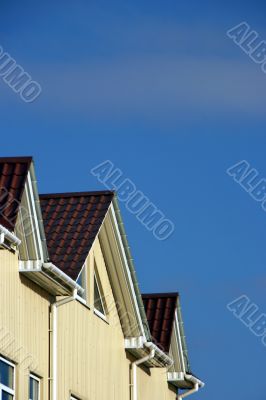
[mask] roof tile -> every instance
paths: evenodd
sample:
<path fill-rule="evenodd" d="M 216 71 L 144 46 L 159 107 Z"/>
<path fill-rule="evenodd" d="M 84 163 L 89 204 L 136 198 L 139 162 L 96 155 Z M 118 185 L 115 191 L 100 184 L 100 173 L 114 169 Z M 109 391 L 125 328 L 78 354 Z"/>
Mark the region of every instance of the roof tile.
<path fill-rule="evenodd" d="M 52 194 L 40 195 L 40 201 L 43 215 L 43 219 L 50 259 L 53 263 L 73 279 L 76 280 L 83 265 L 96 236 L 98 233 L 115 193 L 108 191 L 102 192 L 90 192 L 72 193 Z"/>
<path fill-rule="evenodd" d="M 4 225 L 7 229 L 14 230 L 15 225 L 19 208 L 25 185 L 26 179 L 32 159 L 32 157 L 9 157 L 5 158 L 0 158 L 0 224 Z"/>
<path fill-rule="evenodd" d="M 161 293 L 157 294 L 143 294 L 142 297 L 146 313 L 149 326 L 153 340 L 162 350 L 168 353 L 169 352 L 172 332 L 177 304 L 178 293 Z"/>

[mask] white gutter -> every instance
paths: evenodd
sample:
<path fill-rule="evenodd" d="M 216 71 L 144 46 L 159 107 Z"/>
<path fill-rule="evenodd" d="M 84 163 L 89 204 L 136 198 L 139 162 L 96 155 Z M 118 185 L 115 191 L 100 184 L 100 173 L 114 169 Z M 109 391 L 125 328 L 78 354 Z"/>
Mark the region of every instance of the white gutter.
<path fill-rule="evenodd" d="M 47 270 L 51 272 L 55 275 L 74 290 L 77 290 L 80 295 L 81 293 L 81 296 L 84 292 L 84 289 L 66 274 L 53 264 L 51 263 L 43 263 L 42 266 L 45 269 L 43 270 Z"/>
<path fill-rule="evenodd" d="M 154 343 L 150 342 L 149 343 L 149 347 L 152 347 L 154 349 L 155 353 L 155 355 L 158 355 L 158 358 L 162 360 L 165 366 L 166 367 L 170 368 L 173 365 L 174 361 L 156 345 Z M 147 344 L 146 342 L 145 347 Z"/>
<path fill-rule="evenodd" d="M 63 299 L 58 301 L 58 302 L 53 303 L 51 307 L 52 317 L 52 371 L 52 377 L 49 379 L 52 379 L 52 400 L 57 400 L 57 346 L 57 310 L 60 306 L 68 303 L 76 299 L 77 297 L 77 289 L 74 289 L 73 294 L 72 296 Z"/>
<path fill-rule="evenodd" d="M 4 244 L 5 238 L 7 238 L 7 240 L 17 246 L 21 244 L 21 240 L 7 229 L 2 225 L 0 225 L 1 244 Z"/>
<path fill-rule="evenodd" d="M 137 400 L 138 398 L 137 378 L 137 366 L 146 362 L 154 358 L 155 354 L 155 351 L 153 343 L 149 342 L 148 342 L 144 344 L 150 351 L 149 355 L 146 356 L 136 361 L 131 364 L 132 372 L 132 385 L 131 383 L 132 389 L 132 400 Z"/>
<path fill-rule="evenodd" d="M 156 345 L 155 344 L 151 342 L 147 342 L 143 336 L 139 337 L 135 337 L 127 338 L 125 340 L 125 349 L 128 350 L 133 350 L 131 349 L 138 350 L 143 350 L 144 347 L 148 347 L 153 349 L 155 351 L 155 355 L 153 358 L 157 357 L 156 358 L 157 360 L 162 361 L 163 366 L 169 368 L 173 365 L 174 361 Z"/>
<path fill-rule="evenodd" d="M 192 375 L 185 372 L 185 364 L 184 359 L 182 342 L 181 337 L 179 322 L 177 314 L 177 310 L 175 313 L 175 321 L 176 325 L 177 333 L 178 346 L 181 360 L 181 367 L 183 372 L 184 370 L 184 379 L 192 383 L 193 384 L 193 388 L 185 392 L 180 395 L 178 395 L 178 400 L 180 400 L 198 391 L 200 387 L 204 387 L 204 383 Z"/>
<path fill-rule="evenodd" d="M 193 388 L 185 392 L 180 395 L 178 395 L 178 400 L 180 400 L 198 391 L 200 389 L 198 388 L 203 388 L 205 384 L 201 381 L 192 375 L 188 374 L 185 374 L 184 376 L 186 380 L 192 383 L 193 383 Z"/>

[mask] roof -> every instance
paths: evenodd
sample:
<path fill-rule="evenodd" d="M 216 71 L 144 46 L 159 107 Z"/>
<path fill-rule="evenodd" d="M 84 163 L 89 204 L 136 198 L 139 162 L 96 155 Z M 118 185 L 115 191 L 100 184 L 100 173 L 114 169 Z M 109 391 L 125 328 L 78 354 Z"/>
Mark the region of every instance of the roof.
<path fill-rule="evenodd" d="M 40 200 L 47 243 L 50 261 L 73 279 L 77 279 L 87 257 L 90 249 L 99 231 L 112 200 L 115 193 L 109 191 L 101 191 L 97 192 L 86 192 L 66 193 L 48 194 L 40 195 Z"/>
<path fill-rule="evenodd" d="M 168 353 L 170 348 L 171 339 L 174 323 L 175 317 L 175 313 L 177 306 L 178 293 L 155 293 L 151 294 L 143 294 L 142 297 L 151 333 L 152 339 L 164 352 Z"/>
<path fill-rule="evenodd" d="M 32 157 L 7 157 L 3 158 L 0 158 L 0 223 L 8 229 L 10 230 L 14 230 L 15 225 L 20 204 L 23 193 L 28 172 L 32 161 Z"/>

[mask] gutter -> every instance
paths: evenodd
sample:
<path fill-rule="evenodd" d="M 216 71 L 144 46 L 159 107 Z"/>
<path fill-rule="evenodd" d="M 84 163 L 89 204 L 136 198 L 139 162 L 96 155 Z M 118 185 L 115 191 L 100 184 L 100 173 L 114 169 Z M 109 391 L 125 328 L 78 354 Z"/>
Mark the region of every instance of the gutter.
<path fill-rule="evenodd" d="M 138 338 L 129 338 L 125 339 L 125 346 L 126 350 L 143 350 L 145 347 L 154 350 L 155 352 L 154 358 L 160 363 L 162 367 L 165 367 L 170 368 L 173 364 L 173 360 L 155 344 L 153 342 L 149 342 L 145 341 L 144 337 L 140 337 Z"/>
<path fill-rule="evenodd" d="M 182 319 L 180 304 L 178 298 L 178 306 L 175 315 L 175 320 L 177 331 L 177 338 L 179 351 L 181 359 L 181 367 L 183 372 L 179 375 L 182 375 L 182 380 L 186 380 L 193 384 L 193 388 L 188 390 L 184 392 L 180 395 L 178 395 L 178 400 L 180 400 L 196 392 L 201 388 L 204 387 L 204 383 L 197 378 L 190 374 L 186 372 L 188 367 L 187 349 L 186 347 L 185 338 Z M 171 382 L 171 376 L 176 374 L 168 373 L 168 381 Z"/>
<path fill-rule="evenodd" d="M 71 278 L 57 267 L 52 263 L 43 263 L 42 266 L 46 273 L 49 272 L 50 272 L 56 276 L 58 278 L 63 281 L 63 283 L 69 286 L 73 290 L 77 290 L 78 293 L 82 295 L 84 293 L 84 289 Z"/>
<path fill-rule="evenodd" d="M 123 221 L 122 220 L 117 198 L 116 194 L 115 194 L 112 202 L 120 233 L 121 238 L 124 248 L 132 280 L 135 291 L 137 301 L 144 329 L 145 336 L 151 340 L 151 336 L 148 323 L 147 318 L 142 299 L 137 279 L 134 264 L 126 234 Z"/>
<path fill-rule="evenodd" d="M 2 225 L 0 225 L 0 244 L 3 246 L 6 238 L 10 243 L 15 245 L 18 246 L 21 244 L 21 240 L 15 235 L 12 233 L 6 228 Z"/>
<path fill-rule="evenodd" d="M 72 296 L 63 299 L 53 303 L 51 307 L 52 321 L 52 346 L 51 350 L 52 366 L 52 377 L 50 377 L 50 380 L 52 380 L 52 400 L 57 400 L 57 387 L 58 389 L 57 382 L 58 375 L 57 370 L 58 364 L 57 359 L 58 361 L 58 357 L 57 332 L 58 325 L 57 322 L 57 315 L 58 307 L 73 301 L 76 300 L 77 296 L 77 289 L 74 289 Z"/>

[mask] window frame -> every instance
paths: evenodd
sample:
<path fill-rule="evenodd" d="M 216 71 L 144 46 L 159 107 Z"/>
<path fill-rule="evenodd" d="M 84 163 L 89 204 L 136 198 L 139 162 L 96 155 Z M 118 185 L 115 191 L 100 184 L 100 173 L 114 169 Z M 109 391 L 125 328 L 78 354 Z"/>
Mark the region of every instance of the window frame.
<path fill-rule="evenodd" d="M 15 371 L 16 373 L 16 368 L 15 364 L 11 362 L 5 358 L 1 356 L 0 355 L 0 360 L 6 364 L 13 368 L 13 389 L 4 385 L 5 384 L 0 383 L 0 399 L 2 399 L 2 393 L 3 391 L 13 396 L 13 400 L 15 400 L 16 384 L 16 378 Z"/>
<path fill-rule="evenodd" d="M 84 288 L 81 284 L 80 286 L 84 289 L 85 293 L 85 298 L 78 294 L 77 295 L 76 299 L 80 302 L 85 305 L 88 305 L 88 280 L 87 282 L 88 277 L 86 265 L 86 263 L 85 263 L 82 268 L 79 274 L 77 279 L 76 280 L 77 284 L 79 279 L 82 275 L 84 273 L 85 286 Z"/>
<path fill-rule="evenodd" d="M 99 317 L 105 321 L 107 321 L 107 315 L 108 315 L 105 303 L 102 298 L 102 292 L 101 287 L 99 284 L 97 275 L 97 271 L 95 269 L 94 274 L 94 279 L 96 282 L 96 286 L 97 284 L 98 291 L 100 295 L 100 300 L 102 305 L 103 311 L 104 309 L 105 314 L 104 314 L 95 307 L 95 294 L 94 292 L 93 307 L 94 313 Z"/>
<path fill-rule="evenodd" d="M 39 377 L 32 373 L 30 373 L 29 378 L 29 400 L 33 400 L 34 399 L 30 399 L 30 379 L 32 379 L 38 382 L 38 400 L 40 400 L 40 393 L 41 379 Z"/>

